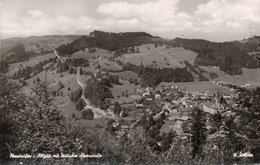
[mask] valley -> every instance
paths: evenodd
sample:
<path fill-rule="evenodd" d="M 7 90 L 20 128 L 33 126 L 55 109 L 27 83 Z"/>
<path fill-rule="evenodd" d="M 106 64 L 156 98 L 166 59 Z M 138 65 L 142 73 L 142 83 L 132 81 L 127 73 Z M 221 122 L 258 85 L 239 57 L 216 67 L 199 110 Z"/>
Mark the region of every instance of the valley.
<path fill-rule="evenodd" d="M 249 109 L 257 110 L 250 101 L 255 100 L 254 96 L 258 96 L 260 84 L 260 64 L 256 57 L 249 55 L 252 51 L 245 42 L 214 43 L 210 41 L 182 39 L 167 40 L 142 32 L 114 33 L 95 31 L 88 35 L 80 36 L 46 36 L 4 40 L 1 46 L 1 68 L 6 69 L 5 76 L 18 85 L 22 93 L 29 98 L 34 97 L 41 84 L 52 99 L 49 101 L 75 130 L 91 131 L 95 132 L 94 136 L 101 136 L 92 139 L 93 143 L 106 132 L 115 146 L 121 144 L 121 140 L 132 141 L 139 139 L 147 139 L 147 146 L 155 153 L 171 152 L 170 145 L 175 144 L 173 139 L 184 144 L 188 143 L 193 134 L 194 120 L 203 120 L 207 137 L 205 141 L 208 148 L 213 150 L 211 145 L 216 145 L 219 139 L 229 137 L 228 130 L 235 124 L 239 130 L 231 136 L 242 137 L 243 143 L 250 143 L 245 139 L 258 138 L 258 134 L 249 134 L 246 128 L 241 128 L 241 123 L 247 123 L 241 117 L 249 117 L 243 112 Z M 259 146 L 258 140 L 249 144 L 246 149 L 251 150 L 253 145 Z M 237 53 L 237 58 L 243 58 L 246 62 L 245 64 L 235 58 L 233 53 Z M 226 140 L 239 146 L 241 141 L 231 141 Z M 243 95 L 253 96 L 252 98 L 242 99 Z M 247 127 L 251 127 L 255 123 L 249 122 Z M 228 156 L 237 152 L 232 150 Z M 233 65 L 229 66 L 230 59 Z"/>

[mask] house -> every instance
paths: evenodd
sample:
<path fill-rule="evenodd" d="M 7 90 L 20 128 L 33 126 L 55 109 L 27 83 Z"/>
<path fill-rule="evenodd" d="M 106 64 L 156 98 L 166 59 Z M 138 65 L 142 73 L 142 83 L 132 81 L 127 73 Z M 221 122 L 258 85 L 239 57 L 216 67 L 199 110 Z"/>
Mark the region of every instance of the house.
<path fill-rule="evenodd" d="M 161 97 L 161 95 L 159 94 L 155 94 L 155 99 L 160 99 Z"/>
<path fill-rule="evenodd" d="M 147 103 L 148 102 L 152 102 L 154 100 L 151 98 L 146 98 Z"/>
<path fill-rule="evenodd" d="M 177 89 L 179 88 L 175 85 L 173 85 L 172 84 L 171 89 Z"/>
<path fill-rule="evenodd" d="M 162 108 L 162 110 L 167 110 L 171 112 L 172 111 L 177 111 L 177 109 L 173 107 L 175 107 L 175 106 L 169 103 L 165 103 Z"/>
<path fill-rule="evenodd" d="M 182 102 L 178 100 L 172 100 L 172 103 L 176 105 L 180 104 Z"/>
<path fill-rule="evenodd" d="M 251 86 L 251 84 L 245 84 L 240 86 L 243 88 L 250 88 Z"/>
<path fill-rule="evenodd" d="M 126 120 L 132 122 L 136 121 L 136 118 L 132 116 L 128 116 L 124 118 Z"/>
<path fill-rule="evenodd" d="M 119 126 L 119 123 L 117 122 L 113 122 L 112 125 L 115 129 L 116 128 Z"/>
<path fill-rule="evenodd" d="M 148 96 L 150 96 L 150 92 L 149 91 L 144 93 L 143 92 L 143 97 Z"/>
<path fill-rule="evenodd" d="M 147 86 L 146 91 L 150 93 L 151 90 L 152 92 L 152 88 L 148 87 Z"/>
<path fill-rule="evenodd" d="M 190 116 L 191 112 L 192 112 L 192 108 L 188 107 L 186 108 L 181 108 L 180 111 L 182 116 Z"/>
<path fill-rule="evenodd" d="M 189 108 L 187 107 L 192 108 L 194 106 L 194 102 L 190 100 L 186 100 L 182 102 L 186 109 L 187 108 Z"/>
<path fill-rule="evenodd" d="M 190 119 L 191 118 L 187 116 L 183 116 L 179 118 L 176 120 L 185 121 L 186 121 Z"/>
<path fill-rule="evenodd" d="M 204 105 L 202 107 L 205 112 L 212 114 L 216 114 L 219 108 L 219 106 L 218 106 L 212 102 L 210 101 L 208 101 L 202 104 Z"/>
<path fill-rule="evenodd" d="M 141 102 L 141 104 L 135 103 L 136 108 L 142 108 L 144 106 Z"/>
<path fill-rule="evenodd" d="M 131 95 L 129 96 L 132 100 L 137 101 L 141 100 L 141 96 L 137 95 Z"/>
<path fill-rule="evenodd" d="M 118 130 L 117 133 L 118 137 L 121 137 L 126 135 L 126 132 L 123 130 Z"/>
<path fill-rule="evenodd" d="M 129 125 L 122 125 L 120 126 L 122 130 L 128 130 L 130 128 Z"/>

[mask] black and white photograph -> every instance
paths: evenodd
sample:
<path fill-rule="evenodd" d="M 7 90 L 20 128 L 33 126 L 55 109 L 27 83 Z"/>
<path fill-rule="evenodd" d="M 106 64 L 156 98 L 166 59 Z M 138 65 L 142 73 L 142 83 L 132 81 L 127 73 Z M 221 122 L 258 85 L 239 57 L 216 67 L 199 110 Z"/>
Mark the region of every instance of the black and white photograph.
<path fill-rule="evenodd" d="M 253 165 L 260 164 L 260 0 L 0 0 L 0 165 L 69 165 L 74 164 L 81 165 L 125 165 L 227 165 Z"/>

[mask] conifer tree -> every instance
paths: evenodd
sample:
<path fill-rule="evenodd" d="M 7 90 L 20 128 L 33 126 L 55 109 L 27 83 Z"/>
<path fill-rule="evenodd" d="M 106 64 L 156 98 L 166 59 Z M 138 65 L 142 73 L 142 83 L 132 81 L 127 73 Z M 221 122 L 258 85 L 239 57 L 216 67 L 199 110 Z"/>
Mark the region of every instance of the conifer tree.
<path fill-rule="evenodd" d="M 206 118 L 205 114 L 202 110 L 197 107 L 195 107 L 192 112 L 192 134 L 191 138 L 192 146 L 192 155 L 193 159 L 200 156 L 202 152 L 203 146 L 205 144 L 206 140 L 206 130 L 207 132 L 206 125 Z"/>
<path fill-rule="evenodd" d="M 0 160 L 8 160 L 9 158 L 10 152 L 13 152 L 17 142 L 18 134 L 17 136 L 18 123 L 17 121 L 20 116 L 19 111 L 24 108 L 25 104 L 25 101 L 24 96 L 18 91 L 20 90 L 17 85 L 10 81 L 7 77 L 2 74 L 0 74 Z"/>
<path fill-rule="evenodd" d="M 53 99 L 48 91 L 46 86 L 42 84 L 37 84 L 36 88 L 33 91 L 32 98 L 31 96 L 28 100 L 27 106 L 22 113 L 19 122 L 20 127 L 19 138 L 19 142 L 17 148 L 20 153 L 36 154 L 39 153 L 57 154 L 64 153 L 79 153 L 82 146 L 82 142 L 79 137 L 80 133 L 75 134 L 74 129 L 66 121 L 58 109 L 53 103 Z"/>

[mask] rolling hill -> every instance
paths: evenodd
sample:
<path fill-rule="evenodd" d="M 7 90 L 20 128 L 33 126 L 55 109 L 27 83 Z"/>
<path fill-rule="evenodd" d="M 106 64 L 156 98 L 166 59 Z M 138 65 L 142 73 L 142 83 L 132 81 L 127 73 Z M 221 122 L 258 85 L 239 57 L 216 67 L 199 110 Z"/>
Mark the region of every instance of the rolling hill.
<path fill-rule="evenodd" d="M 70 43 L 81 36 L 75 36 L 71 35 L 65 36 L 53 35 L 49 35 L 51 36 L 37 36 L 22 38 L 14 38 L 1 40 L 0 55 L 0 59 L 5 60 L 9 62 L 18 62 L 25 61 L 29 58 L 36 55 L 43 55 L 53 51 L 54 50 L 59 46 L 66 43 Z"/>
<path fill-rule="evenodd" d="M 260 65 L 260 61 L 253 56 L 249 55 L 251 51 L 255 51 L 259 48 L 257 47 L 254 48 L 250 46 L 252 44 L 249 42 L 244 42 L 243 44 L 238 42 L 227 42 L 219 43 L 196 39 L 185 39 L 177 38 L 171 41 L 174 47 L 179 46 L 180 46 L 184 48 L 195 52 L 199 54 L 198 55 L 195 60 L 195 63 L 199 65 L 208 66 L 217 66 L 223 71 L 229 74 L 230 75 L 238 75 L 242 74 L 242 68 L 258 68 Z"/>
<path fill-rule="evenodd" d="M 219 43 L 196 39 L 186 39 L 178 38 L 171 40 L 166 40 L 149 34 L 144 32 L 135 32 L 113 33 L 98 31 L 92 31 L 89 35 L 77 36 L 44 36 L 38 37 L 16 38 L 2 40 L 1 47 L 1 59 L 7 61 L 10 65 L 11 73 L 15 72 L 23 65 L 28 66 L 35 65 L 39 62 L 54 57 L 53 50 L 57 50 L 59 55 L 63 55 L 65 59 L 69 57 L 86 59 L 90 62 L 90 66 L 83 68 L 84 71 L 96 74 L 98 67 L 113 72 L 124 72 L 128 70 L 122 70 L 123 65 L 129 63 L 138 66 L 142 64 L 144 67 L 158 69 L 167 68 L 171 69 L 180 68 L 186 68 L 192 75 L 195 81 L 216 80 L 229 81 L 233 82 L 237 80 L 242 83 L 247 82 L 258 84 L 258 79 L 249 76 L 251 72 L 258 77 L 258 69 L 260 65 L 260 59 L 258 54 L 260 37 L 255 36 L 241 41 L 236 41 Z M 243 77 L 241 79 L 235 77 Z"/>
<path fill-rule="evenodd" d="M 105 49 L 111 51 L 118 51 L 121 49 L 144 44 L 152 43 L 156 41 L 160 41 L 163 40 L 159 37 L 156 37 L 144 32 L 135 32 L 117 33 L 113 33 L 98 31 L 93 31 L 87 36 L 83 36 L 80 38 L 74 41 L 69 44 L 64 44 L 58 47 L 57 51 L 62 55 L 66 55 L 71 54 L 80 50 L 85 50 L 85 48 L 100 48 Z"/>

